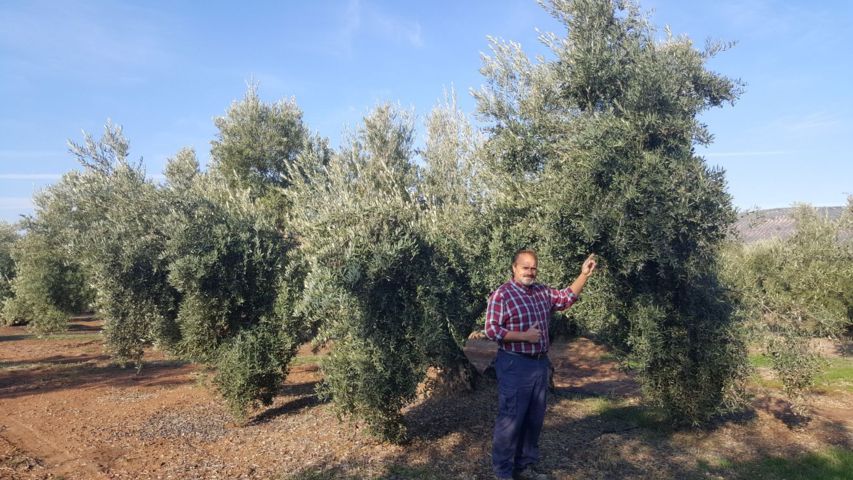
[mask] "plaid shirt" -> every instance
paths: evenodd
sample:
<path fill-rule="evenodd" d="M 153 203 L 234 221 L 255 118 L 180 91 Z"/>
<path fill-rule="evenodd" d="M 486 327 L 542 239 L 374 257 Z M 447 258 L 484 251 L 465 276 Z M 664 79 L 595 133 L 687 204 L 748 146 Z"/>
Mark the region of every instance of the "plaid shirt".
<path fill-rule="evenodd" d="M 485 324 L 485 333 L 488 338 L 497 342 L 502 349 L 519 353 L 534 354 L 547 352 L 550 345 L 548 333 L 549 320 L 553 311 L 561 311 L 571 306 L 579 297 L 571 291 L 570 287 L 560 290 L 536 283 L 527 287 L 511 279 L 493 292 L 489 298 Z M 539 343 L 517 342 L 504 342 L 503 339 L 509 331 L 525 331 L 533 325 L 538 326 L 542 333 Z"/>

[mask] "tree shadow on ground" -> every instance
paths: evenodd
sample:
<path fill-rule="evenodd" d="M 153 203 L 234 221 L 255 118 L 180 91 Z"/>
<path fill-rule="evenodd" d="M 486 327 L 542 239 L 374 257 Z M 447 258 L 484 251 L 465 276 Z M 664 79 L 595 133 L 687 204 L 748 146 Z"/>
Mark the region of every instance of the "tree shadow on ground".
<path fill-rule="evenodd" d="M 12 335 L 0 335 L 0 342 L 17 341 L 21 340 L 25 340 L 35 338 L 35 335 L 31 334 L 14 334 Z"/>
<path fill-rule="evenodd" d="M 773 459 L 792 459 L 794 466 L 816 464 L 814 471 L 827 476 L 791 478 L 851 478 L 836 476 L 843 471 L 834 458 L 826 459 L 819 452 L 810 454 L 806 443 L 792 446 L 776 434 L 791 429 L 782 419 L 748 408 L 715 418 L 700 428 L 677 428 L 672 426 L 661 412 L 625 399 L 562 390 L 559 394 L 550 396 L 546 422 L 540 442 L 542 454 L 540 466 L 552 479 L 657 479 L 662 478 L 701 479 L 713 474 L 728 478 L 787 478 L 783 476 L 762 475 L 763 469 L 774 473 Z M 290 478 L 468 479 L 491 478 L 491 438 L 497 404 L 497 386 L 492 382 L 483 382 L 473 391 L 419 402 L 404 412 L 411 440 L 400 453 L 386 460 L 379 472 L 368 475 L 344 461 L 311 467 Z M 844 426 L 830 421 L 809 423 L 808 429 L 825 433 L 812 436 L 824 447 L 850 451 L 851 441 Z M 591 410 L 586 401 L 600 406 Z"/>
<path fill-rule="evenodd" d="M 409 479 L 416 480 L 444 480 L 448 478 L 445 474 L 427 466 L 392 464 L 386 466 L 374 474 L 366 477 L 363 473 L 351 474 L 346 466 L 330 464 L 323 464 L 318 466 L 310 466 L 291 474 L 281 477 L 287 480 L 363 480 L 367 478 L 375 480 L 404 480 Z M 479 477 L 465 477 L 470 478 L 481 478 Z"/>
<path fill-rule="evenodd" d="M 765 410 L 773 414 L 774 417 L 782 422 L 789 428 L 802 428 L 807 426 L 812 420 L 812 418 L 796 412 L 792 403 L 784 399 L 769 397 L 763 397 L 756 400 L 756 407 L 760 409 Z"/>
<path fill-rule="evenodd" d="M 102 327 L 99 325 L 89 325 L 78 323 L 69 323 L 67 331 L 71 333 L 97 333 L 102 331 Z"/>
<path fill-rule="evenodd" d="M 563 386 L 552 388 L 551 392 L 556 395 L 568 396 L 605 397 L 618 397 L 629 396 L 625 392 L 635 392 L 634 387 L 626 385 L 624 380 L 601 380 L 603 381 L 591 382 L 586 383 L 582 386 Z"/>
<path fill-rule="evenodd" d="M 80 389 L 100 386 L 117 387 L 172 387 L 194 382 L 186 375 L 194 369 L 188 362 L 177 360 L 155 360 L 145 362 L 143 369 L 138 374 L 136 369 L 131 367 L 122 367 L 112 364 L 102 365 L 97 362 L 110 358 L 102 355 L 87 357 L 67 357 L 67 363 L 63 357 L 52 357 L 25 362 L 45 366 L 38 368 L 24 369 L 0 372 L 0 399 L 15 398 L 23 396 L 43 394 L 65 389 Z"/>
<path fill-rule="evenodd" d="M 853 356 L 853 341 L 849 340 L 842 340 L 837 343 L 835 347 L 835 354 L 842 357 L 849 357 Z"/>
<path fill-rule="evenodd" d="M 267 423 L 280 416 L 297 412 L 304 409 L 319 405 L 328 401 L 320 399 L 316 392 L 316 387 L 319 381 L 312 381 L 294 384 L 284 384 L 278 393 L 279 396 L 296 397 L 275 408 L 268 408 L 252 418 L 246 425 L 257 425 Z"/>
<path fill-rule="evenodd" d="M 109 360 L 109 356 L 103 354 L 95 355 L 85 355 L 67 356 L 57 355 L 49 357 L 37 359 L 18 360 L 6 361 L 0 361 L 0 370 L 7 369 L 14 369 L 23 367 L 30 368 L 46 368 L 57 365 L 62 365 L 82 363 L 104 361 Z M 0 377 L 0 388 L 3 387 L 2 377 Z"/>

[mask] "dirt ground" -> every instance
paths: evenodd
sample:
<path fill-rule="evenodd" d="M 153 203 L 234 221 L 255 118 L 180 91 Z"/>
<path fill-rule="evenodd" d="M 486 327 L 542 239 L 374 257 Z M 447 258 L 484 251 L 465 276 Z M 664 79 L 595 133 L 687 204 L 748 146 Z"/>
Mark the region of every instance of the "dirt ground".
<path fill-rule="evenodd" d="M 210 375 L 197 366 L 167 359 L 161 352 L 149 351 L 141 373 L 114 365 L 104 351 L 98 320 L 75 320 L 67 334 L 39 340 L 21 327 L 0 327 L 0 479 L 213 479 L 454 478 L 475 479 L 490 478 L 491 431 L 496 405 L 496 386 L 486 375 L 473 391 L 419 400 L 404 411 L 412 441 L 402 446 L 385 444 L 370 437 L 360 424 L 337 419 L 329 404 L 318 402 L 313 389 L 322 376 L 311 358 L 293 367 L 273 405 L 257 410 L 248 424 L 235 425 L 210 385 Z M 541 444 L 543 469 L 556 479 L 607 478 L 726 478 L 729 466 L 769 457 L 795 455 L 832 446 L 850 449 L 853 441 L 853 393 L 836 393 L 816 398 L 810 420 L 793 422 L 789 405 L 772 391 L 755 390 L 753 408 L 701 430 L 670 430 L 640 406 L 638 386 L 596 343 L 584 338 L 552 347 L 555 379 Z M 478 339 L 469 342 L 468 352 L 477 367 L 485 368 L 495 345 Z"/>

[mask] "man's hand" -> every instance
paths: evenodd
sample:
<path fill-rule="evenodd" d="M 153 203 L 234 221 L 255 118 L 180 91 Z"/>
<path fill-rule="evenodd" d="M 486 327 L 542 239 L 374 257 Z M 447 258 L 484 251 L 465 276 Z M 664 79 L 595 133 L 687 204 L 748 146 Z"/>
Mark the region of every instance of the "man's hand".
<path fill-rule="evenodd" d="M 590 254 L 588 258 L 584 261 L 582 265 L 581 274 L 588 277 L 592 274 L 596 266 L 596 262 L 594 258 L 595 254 Z"/>
<path fill-rule="evenodd" d="M 539 328 L 534 325 L 527 330 L 523 332 L 521 332 L 523 336 L 523 341 L 530 343 L 538 343 L 541 338 L 541 332 Z"/>
<path fill-rule="evenodd" d="M 517 342 L 538 343 L 542 336 L 542 331 L 535 325 L 524 331 L 508 331 L 503 340 L 506 342 Z"/>

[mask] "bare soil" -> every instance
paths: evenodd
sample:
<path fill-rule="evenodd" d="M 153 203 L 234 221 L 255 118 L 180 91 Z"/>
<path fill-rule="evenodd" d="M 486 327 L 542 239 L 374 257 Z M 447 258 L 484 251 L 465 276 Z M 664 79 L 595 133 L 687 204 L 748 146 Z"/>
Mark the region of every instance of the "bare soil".
<path fill-rule="evenodd" d="M 39 340 L 21 327 L 0 327 L 0 479 L 126 479 L 455 478 L 474 479 L 491 478 L 490 460 L 491 432 L 496 406 L 496 386 L 485 374 L 473 390 L 417 400 L 404 411 L 412 441 L 404 445 L 390 445 L 371 438 L 361 424 L 337 418 L 330 405 L 319 401 L 313 391 L 322 376 L 307 347 L 299 355 L 308 358 L 292 368 L 272 406 L 257 409 L 247 424 L 235 425 L 210 384 L 210 374 L 198 366 L 169 359 L 155 349 L 146 353 L 143 371 L 116 366 L 104 352 L 99 321 L 77 319 L 67 334 Z M 816 397 L 809 420 L 792 415 L 790 405 L 771 390 L 754 390 L 753 407 L 702 429 L 674 430 L 659 422 L 641 404 L 637 382 L 607 355 L 607 349 L 584 338 L 554 345 L 550 356 L 555 367 L 554 385 L 541 443 L 543 469 L 556 479 L 617 478 L 727 478 L 727 466 L 773 456 L 789 456 L 833 446 L 852 448 L 853 394 L 837 392 Z M 474 338 L 465 349 L 476 366 L 486 369 L 495 345 Z"/>

